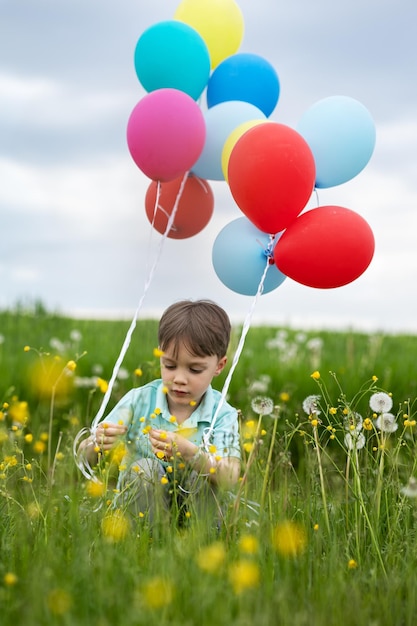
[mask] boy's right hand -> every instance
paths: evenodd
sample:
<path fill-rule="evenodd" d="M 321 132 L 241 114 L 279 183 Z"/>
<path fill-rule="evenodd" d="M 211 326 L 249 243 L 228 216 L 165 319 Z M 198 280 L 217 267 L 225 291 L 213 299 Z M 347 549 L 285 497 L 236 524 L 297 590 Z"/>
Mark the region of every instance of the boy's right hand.
<path fill-rule="evenodd" d="M 125 435 L 127 431 L 127 427 L 124 425 L 115 424 L 103 422 L 99 424 L 96 430 L 95 437 L 95 441 L 98 447 L 99 446 L 101 451 L 107 451 L 111 449 L 123 435 Z"/>

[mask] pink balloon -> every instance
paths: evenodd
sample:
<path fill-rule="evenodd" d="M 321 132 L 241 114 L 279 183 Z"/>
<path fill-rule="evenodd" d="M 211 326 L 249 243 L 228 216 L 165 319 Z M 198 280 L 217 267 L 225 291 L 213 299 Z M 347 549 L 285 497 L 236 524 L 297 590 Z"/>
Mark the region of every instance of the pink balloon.
<path fill-rule="evenodd" d="M 179 90 L 168 88 L 164 88 L 152 92 L 143 97 L 134 108 L 128 121 L 127 130 L 127 142 L 130 153 L 138 168 L 147 176 L 156 181 L 168 181 L 173 180 L 190 170 L 199 157 L 204 147 L 206 133 L 204 117 L 197 103 L 187 94 Z"/>

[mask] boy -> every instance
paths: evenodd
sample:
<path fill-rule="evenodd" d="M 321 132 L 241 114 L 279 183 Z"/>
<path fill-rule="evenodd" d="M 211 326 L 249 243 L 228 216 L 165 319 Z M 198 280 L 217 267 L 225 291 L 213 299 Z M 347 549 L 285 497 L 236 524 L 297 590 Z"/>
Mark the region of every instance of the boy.
<path fill-rule="evenodd" d="M 84 442 L 83 453 L 90 464 L 97 463 L 99 453 L 109 451 L 121 439 L 125 442 L 127 450 L 118 484 L 120 496 L 135 514 L 147 511 L 150 518 L 154 517 L 156 506 L 168 510 L 172 504 L 173 493 L 187 494 L 196 492 L 207 505 L 207 494 L 214 496 L 217 486 L 228 488 L 237 483 L 240 472 L 240 448 L 237 411 L 224 401 L 220 404 L 221 394 L 211 387 L 212 378 L 219 375 L 226 365 L 231 326 L 229 318 L 223 309 L 213 302 L 204 300 L 194 301 L 185 300 L 173 304 L 165 311 L 160 320 L 158 334 L 160 355 L 161 378 L 127 393 L 98 427 L 94 435 Z M 210 441 L 206 442 L 208 432 Z"/>

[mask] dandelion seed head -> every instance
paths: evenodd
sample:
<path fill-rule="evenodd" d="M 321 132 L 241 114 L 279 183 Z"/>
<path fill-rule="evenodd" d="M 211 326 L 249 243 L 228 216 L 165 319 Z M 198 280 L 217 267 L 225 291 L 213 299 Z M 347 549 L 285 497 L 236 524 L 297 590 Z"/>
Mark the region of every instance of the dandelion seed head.
<path fill-rule="evenodd" d="M 387 433 L 394 433 L 398 428 L 398 423 L 396 422 L 396 418 L 394 414 L 387 412 L 383 412 L 385 413 L 381 413 L 375 421 L 375 427 L 380 431 Z"/>
<path fill-rule="evenodd" d="M 355 450 L 353 449 L 359 450 L 364 447 L 366 443 L 366 439 L 363 433 L 353 432 L 355 433 L 347 432 L 344 438 L 344 444 L 348 450 Z"/>
<path fill-rule="evenodd" d="M 391 396 L 385 392 L 376 392 L 370 397 L 369 404 L 371 410 L 377 413 L 386 413 L 390 411 L 393 405 L 393 401 Z"/>
<path fill-rule="evenodd" d="M 302 406 L 304 412 L 308 415 L 316 414 L 317 417 L 321 412 L 318 408 L 318 403 L 322 397 L 319 395 L 308 395 L 304 400 Z"/>
<path fill-rule="evenodd" d="M 401 493 L 407 497 L 412 498 L 417 498 L 417 479 L 413 476 L 409 478 L 407 485 L 406 485 L 401 489 Z"/>
<path fill-rule="evenodd" d="M 274 409 L 274 405 L 273 400 L 265 396 L 257 396 L 252 400 L 251 405 L 252 410 L 259 415 L 270 415 Z"/>
<path fill-rule="evenodd" d="M 363 418 L 359 413 L 355 412 L 349 412 L 344 419 L 344 426 L 345 430 L 352 432 L 354 431 L 358 433 L 362 430 L 363 426 Z"/>

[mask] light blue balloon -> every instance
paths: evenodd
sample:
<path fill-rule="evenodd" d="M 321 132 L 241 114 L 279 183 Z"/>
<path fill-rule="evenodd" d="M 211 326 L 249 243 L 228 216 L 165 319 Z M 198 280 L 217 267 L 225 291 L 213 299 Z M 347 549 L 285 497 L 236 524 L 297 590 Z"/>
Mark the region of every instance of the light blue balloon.
<path fill-rule="evenodd" d="M 370 160 L 374 150 L 376 138 L 376 132 L 373 119 L 366 107 L 353 98 L 342 96 L 332 96 L 319 101 L 304 113 L 299 122 L 296 129 L 306 140 L 314 156 L 316 167 L 316 188 L 327 188 L 347 182 L 361 172 Z"/>
<path fill-rule="evenodd" d="M 222 283 L 231 290 L 243 295 L 253 296 L 257 293 L 259 285 L 265 269 L 268 256 L 267 252 L 270 241 L 270 236 L 259 230 L 245 217 L 236 219 L 225 226 L 216 237 L 212 251 L 212 261 L 215 272 Z M 267 293 L 275 289 L 285 280 L 286 276 L 279 271 L 275 264 L 271 264 L 268 269 L 265 280 L 263 294 Z M 273 242 L 272 250 L 278 240 L 277 236 Z"/>
<path fill-rule="evenodd" d="M 207 89 L 207 103 L 209 108 L 221 102 L 236 100 L 248 102 L 262 110 L 266 117 L 270 116 L 277 104 L 280 92 L 280 85 L 278 76 L 273 66 L 265 59 L 259 55 L 248 53 L 237 53 L 227 58 L 216 67 L 208 82 Z"/>
<path fill-rule="evenodd" d="M 186 93 L 196 100 L 200 97 L 208 82 L 210 71 L 210 56 L 206 43 L 197 31 L 190 26 L 182 22 L 174 20 L 168 20 L 154 25 L 143 32 L 136 45 L 134 56 L 134 63 L 137 76 L 144 89 L 149 92 L 162 88 L 174 88 Z"/>
<path fill-rule="evenodd" d="M 214 106 L 207 111 L 204 116 L 206 127 L 206 138 L 203 150 L 199 158 L 192 169 L 193 173 L 201 178 L 211 180 L 224 180 L 224 175 L 221 160 L 224 144 L 232 131 L 245 122 L 255 120 L 265 120 L 266 118 L 263 112 L 252 104 L 241 101 L 227 101 Z"/>

